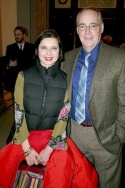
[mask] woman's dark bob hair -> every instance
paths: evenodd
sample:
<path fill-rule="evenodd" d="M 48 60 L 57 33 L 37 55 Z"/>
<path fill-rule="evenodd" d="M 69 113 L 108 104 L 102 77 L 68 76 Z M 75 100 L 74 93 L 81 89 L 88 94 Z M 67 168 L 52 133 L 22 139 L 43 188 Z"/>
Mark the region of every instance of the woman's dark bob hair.
<path fill-rule="evenodd" d="M 63 59 L 63 56 L 62 43 L 58 34 L 55 30 L 49 29 L 51 30 L 46 30 L 42 32 L 41 33 L 37 39 L 35 43 L 36 52 L 35 53 L 35 59 L 39 59 L 38 54 L 38 49 L 39 45 L 43 39 L 48 38 L 53 38 L 57 39 L 59 47 L 59 56 L 58 60 L 60 63 Z"/>

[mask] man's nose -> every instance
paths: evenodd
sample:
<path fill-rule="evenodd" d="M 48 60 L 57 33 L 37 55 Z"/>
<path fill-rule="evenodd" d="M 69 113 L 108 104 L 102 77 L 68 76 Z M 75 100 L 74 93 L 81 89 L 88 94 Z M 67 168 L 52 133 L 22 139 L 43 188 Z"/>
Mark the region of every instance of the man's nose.
<path fill-rule="evenodd" d="M 90 31 L 90 26 L 86 26 L 86 32 L 89 33 Z"/>

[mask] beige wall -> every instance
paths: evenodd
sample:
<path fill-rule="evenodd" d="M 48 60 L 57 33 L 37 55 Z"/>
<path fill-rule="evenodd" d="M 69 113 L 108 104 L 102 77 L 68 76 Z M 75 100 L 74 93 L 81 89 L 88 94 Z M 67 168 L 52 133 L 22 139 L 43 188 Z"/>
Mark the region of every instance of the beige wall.
<path fill-rule="evenodd" d="M 5 55 L 6 48 L 6 44 L 7 45 L 14 42 L 13 28 L 14 29 L 16 27 L 17 23 L 17 5 L 16 0 L 0 0 L 0 29 L 0 56 Z"/>
<path fill-rule="evenodd" d="M 5 55 L 6 47 L 7 45 L 12 43 L 15 42 L 14 37 L 13 31 L 16 26 L 19 25 L 23 26 L 27 28 L 29 32 L 29 42 L 35 43 L 34 42 L 40 33 L 42 31 L 48 28 L 49 2 L 49 0 L 0 0 L 0 56 L 1 56 Z"/>

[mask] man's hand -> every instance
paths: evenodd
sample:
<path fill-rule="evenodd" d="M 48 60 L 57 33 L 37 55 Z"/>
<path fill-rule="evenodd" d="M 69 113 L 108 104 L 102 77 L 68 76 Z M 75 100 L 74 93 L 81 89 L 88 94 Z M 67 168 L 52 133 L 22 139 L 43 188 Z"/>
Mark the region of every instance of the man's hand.
<path fill-rule="evenodd" d="M 8 66 L 10 67 L 14 67 L 17 66 L 17 60 L 13 61 L 11 59 Z"/>

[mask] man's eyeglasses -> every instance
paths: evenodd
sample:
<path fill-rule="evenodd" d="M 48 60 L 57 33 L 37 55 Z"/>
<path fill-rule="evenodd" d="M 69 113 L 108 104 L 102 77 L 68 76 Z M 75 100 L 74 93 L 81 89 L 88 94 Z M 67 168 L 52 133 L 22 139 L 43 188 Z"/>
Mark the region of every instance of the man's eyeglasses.
<path fill-rule="evenodd" d="M 86 24 L 81 24 L 77 26 L 81 31 L 85 31 L 88 27 L 91 31 L 92 29 L 92 31 L 97 29 L 97 27 L 99 27 L 101 23 L 99 24 L 93 23 L 88 26 L 84 25 Z"/>

